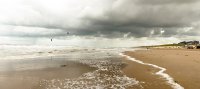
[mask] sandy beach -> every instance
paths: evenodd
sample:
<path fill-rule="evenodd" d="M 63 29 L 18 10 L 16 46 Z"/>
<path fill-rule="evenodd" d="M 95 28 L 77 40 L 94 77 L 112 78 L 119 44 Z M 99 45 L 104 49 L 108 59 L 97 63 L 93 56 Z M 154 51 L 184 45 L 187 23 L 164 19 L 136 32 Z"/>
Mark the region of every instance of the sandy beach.
<path fill-rule="evenodd" d="M 199 58 L 200 54 L 200 50 L 196 50 L 178 49 L 152 49 L 148 50 L 138 50 L 133 52 L 129 51 L 125 52 L 125 54 L 132 57 L 142 61 L 146 63 L 149 63 L 154 64 L 167 69 L 165 73 L 169 74 L 173 79 L 174 77 L 174 82 L 178 83 L 186 89 L 200 89 L 200 60 Z M 165 79 L 164 79 L 157 75 L 155 75 L 155 72 L 159 71 L 158 69 L 147 66 L 128 60 L 125 58 L 124 62 L 128 64 L 123 70 L 123 71 L 127 76 L 132 77 L 136 77 L 137 80 L 146 82 L 144 83 L 146 84 L 142 84 L 144 87 L 144 89 L 171 89 L 171 87 L 166 83 Z"/>

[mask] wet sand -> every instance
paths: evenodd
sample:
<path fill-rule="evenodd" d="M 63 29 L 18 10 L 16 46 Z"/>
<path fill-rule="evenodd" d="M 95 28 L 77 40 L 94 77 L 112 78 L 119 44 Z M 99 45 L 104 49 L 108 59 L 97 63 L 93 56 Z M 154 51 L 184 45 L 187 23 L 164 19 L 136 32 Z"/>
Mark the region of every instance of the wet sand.
<path fill-rule="evenodd" d="M 176 82 L 182 86 L 186 89 L 200 89 L 200 57 L 199 59 L 200 54 L 200 50 L 196 50 L 178 49 L 153 49 L 149 50 L 138 50 L 134 52 L 125 52 L 125 54 L 133 57 L 144 62 L 153 64 L 166 68 L 166 73 L 173 77 L 175 82 Z M 146 66 L 130 61 L 125 59 L 124 62 L 125 62 L 129 65 L 123 69 L 123 72 L 130 77 L 136 77 L 136 79 L 140 81 L 143 81 L 147 84 L 143 84 L 144 88 L 147 89 L 170 89 L 169 85 L 168 85 L 164 83 L 164 79 L 162 79 L 157 75 L 152 74 L 156 72 L 156 69 Z"/>
<path fill-rule="evenodd" d="M 41 82 L 44 80 L 61 79 L 65 79 L 76 78 L 80 76 L 84 73 L 86 73 L 90 71 L 94 71 L 96 69 L 83 64 L 72 61 L 65 60 L 61 58 L 54 58 L 58 60 L 53 60 L 49 58 L 39 58 L 35 59 L 16 61 L 1 61 L 0 64 L 1 65 L 0 70 L 1 68 L 0 75 L 0 89 L 46 89 L 47 85 Z"/>
<path fill-rule="evenodd" d="M 133 62 L 133 61 L 125 59 L 124 62 L 127 63 L 127 66 L 121 70 L 129 77 L 136 78 L 136 80 L 140 81 L 140 83 L 144 89 L 172 89 L 171 86 L 168 85 L 164 79 L 163 80 L 160 76 L 153 74 L 156 73 L 158 70 L 159 72 L 159 70 L 152 67 L 148 66 Z M 141 89 L 140 87 L 139 89 Z"/>

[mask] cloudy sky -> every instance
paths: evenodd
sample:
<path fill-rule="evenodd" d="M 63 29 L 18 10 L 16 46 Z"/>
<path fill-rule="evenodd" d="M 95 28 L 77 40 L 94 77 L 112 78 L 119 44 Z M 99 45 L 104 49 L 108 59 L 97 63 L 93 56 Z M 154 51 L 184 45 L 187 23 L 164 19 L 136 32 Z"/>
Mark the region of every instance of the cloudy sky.
<path fill-rule="evenodd" d="M 137 45 L 145 45 L 166 43 L 170 43 L 185 40 L 200 40 L 199 36 L 200 34 L 200 0 L 0 0 L 0 36 L 1 40 L 0 44 L 25 43 L 33 44 L 44 43 L 48 43 L 50 38 L 56 38 L 58 43 L 68 42 L 67 44 L 79 43 L 80 44 L 86 41 L 96 43 L 103 41 L 105 43 L 113 42 L 113 44 L 128 45 L 136 43 L 141 43 Z M 70 32 L 70 34 L 66 33 Z"/>

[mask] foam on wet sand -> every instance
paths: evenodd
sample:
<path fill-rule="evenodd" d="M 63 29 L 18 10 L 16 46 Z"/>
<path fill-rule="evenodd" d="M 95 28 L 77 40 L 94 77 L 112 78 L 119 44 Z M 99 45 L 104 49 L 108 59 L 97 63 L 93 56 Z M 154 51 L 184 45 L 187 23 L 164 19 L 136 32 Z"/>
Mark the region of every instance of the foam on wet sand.
<path fill-rule="evenodd" d="M 182 86 L 186 89 L 199 89 L 200 87 L 199 82 L 200 84 L 200 67 L 199 62 L 200 64 L 199 55 L 199 50 L 178 49 L 151 49 L 149 50 L 143 50 L 129 51 L 125 52 L 124 51 L 125 55 L 136 58 L 136 59 L 145 62 L 143 63 L 148 63 L 152 64 L 165 68 L 166 70 L 162 69 L 164 70 L 160 72 L 159 73 L 163 72 L 171 76 L 174 80 L 170 82 L 174 82 L 177 83 Z M 158 71 L 153 71 L 154 74 L 161 70 L 156 70 Z M 140 81 L 137 76 L 136 75 L 136 79 Z M 147 72 L 149 70 L 148 68 Z M 131 67 L 134 69 L 132 66 Z M 135 65 L 137 65 L 136 63 Z M 137 72 L 136 73 L 137 75 Z"/>
<path fill-rule="evenodd" d="M 184 89 L 182 86 L 175 82 L 173 78 L 166 73 L 165 74 L 166 68 L 161 67 L 153 64 L 148 63 L 144 63 L 144 62 L 140 60 L 136 60 L 136 59 L 131 57 L 131 56 L 126 55 L 122 53 L 118 54 L 127 58 L 127 59 L 141 64 L 151 66 L 155 68 L 157 68 L 161 70 L 155 73 L 155 74 L 159 75 L 165 79 L 166 79 L 167 83 L 169 83 L 173 89 Z"/>

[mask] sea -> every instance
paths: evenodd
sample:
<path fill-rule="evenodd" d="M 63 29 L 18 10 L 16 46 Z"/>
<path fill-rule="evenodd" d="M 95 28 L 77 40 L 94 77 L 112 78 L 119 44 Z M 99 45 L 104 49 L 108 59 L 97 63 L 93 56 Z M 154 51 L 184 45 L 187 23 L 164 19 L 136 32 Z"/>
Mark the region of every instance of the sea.
<path fill-rule="evenodd" d="M 118 47 L 112 48 L 105 48 L 83 47 L 78 47 L 62 46 L 32 45 L 1 45 L 0 48 L 0 72 L 3 71 L 7 71 L 8 69 L 8 65 L 4 65 L 9 63 L 9 68 L 13 68 L 12 69 L 12 71 L 19 71 L 35 69 L 40 69 L 48 67 L 53 67 L 56 65 L 47 64 L 40 62 L 42 63 L 35 63 L 25 62 L 23 61 L 36 60 L 60 60 L 59 58 L 60 56 L 62 60 L 72 61 L 89 66 L 90 67 L 95 68 L 95 70 L 88 72 L 84 73 L 80 76 L 76 78 L 69 78 L 59 79 L 55 78 L 51 79 L 41 79 L 40 84 L 43 88 L 48 89 L 97 89 L 114 88 L 125 89 L 128 87 L 141 87 L 136 79 L 127 77 L 121 70 L 121 68 L 125 65 L 121 60 L 122 56 L 118 54 L 128 49 L 131 50 L 131 48 L 121 48 L 123 47 L 116 48 Z M 46 59 L 43 58 L 48 58 Z"/>
<path fill-rule="evenodd" d="M 158 66 L 140 61 L 123 54 L 121 52 L 128 51 L 132 51 L 137 50 L 137 48 L 127 47 L 89 47 L 67 46 L 61 46 L 41 45 L 0 45 L 0 72 L 8 71 L 20 71 L 36 69 L 52 68 L 57 66 L 55 62 L 62 60 L 73 62 L 89 66 L 89 67 L 94 68 L 94 70 L 83 73 L 79 76 L 74 78 L 68 78 L 68 77 L 60 79 L 55 77 L 48 79 L 40 79 L 38 84 L 41 89 L 128 89 L 126 88 L 133 89 L 144 89 L 140 84 L 145 82 L 140 81 L 135 78 L 131 78 L 125 75 L 121 70 L 127 64 L 122 61 L 122 58 L 126 57 L 128 59 L 141 64 L 151 66 L 160 69 L 156 74 L 164 78 L 171 85 L 173 89 L 184 89 L 183 87 L 173 81 L 173 78 L 167 74 L 163 73 L 166 69 Z M 44 62 L 52 61 L 52 59 L 54 63 L 44 63 Z M 62 68 L 68 65 L 61 65 Z M 71 71 L 66 71 L 69 72 Z"/>

